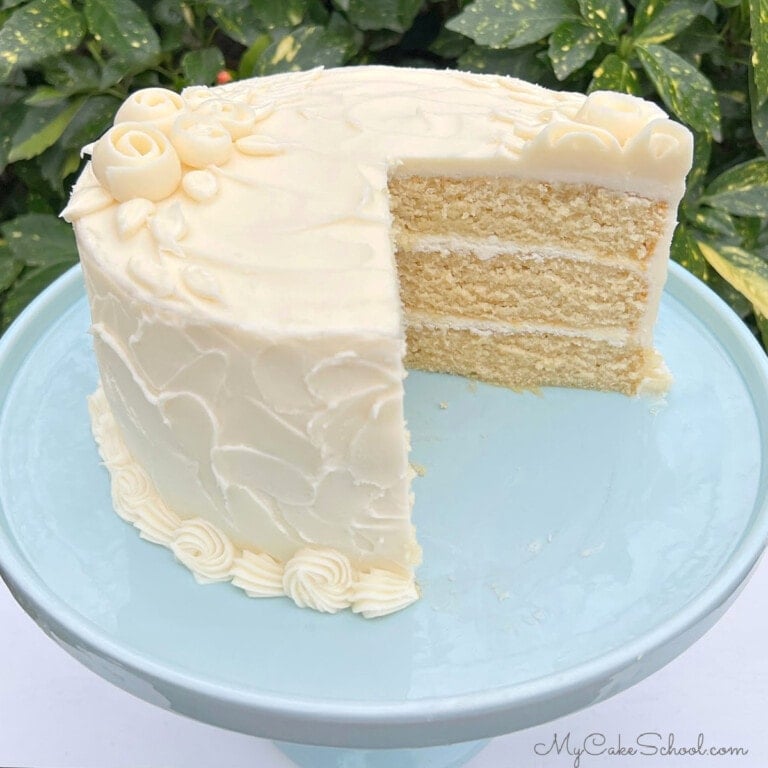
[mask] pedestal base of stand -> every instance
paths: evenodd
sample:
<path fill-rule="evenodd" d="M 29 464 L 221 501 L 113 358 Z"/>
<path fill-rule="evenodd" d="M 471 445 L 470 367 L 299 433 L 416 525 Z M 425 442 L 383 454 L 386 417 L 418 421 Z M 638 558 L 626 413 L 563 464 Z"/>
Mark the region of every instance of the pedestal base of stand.
<path fill-rule="evenodd" d="M 487 740 L 432 747 L 396 749 L 354 749 L 308 746 L 283 742 L 274 742 L 277 748 L 300 768 L 459 768 L 484 748 L 490 742 Z"/>

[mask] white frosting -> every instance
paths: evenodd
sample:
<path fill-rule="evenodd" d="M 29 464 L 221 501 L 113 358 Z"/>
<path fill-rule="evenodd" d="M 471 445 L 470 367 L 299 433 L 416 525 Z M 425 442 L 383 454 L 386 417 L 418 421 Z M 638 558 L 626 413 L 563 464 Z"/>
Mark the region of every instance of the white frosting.
<path fill-rule="evenodd" d="M 117 201 L 124 202 L 137 198 L 146 198 L 152 201 L 158 201 L 166 198 L 176 190 L 181 179 L 181 167 L 178 155 L 166 136 L 157 128 L 148 123 L 124 122 L 114 126 L 93 146 L 92 167 L 97 180 Z"/>
<path fill-rule="evenodd" d="M 131 237 L 146 225 L 150 217 L 155 213 L 156 207 L 155 203 L 144 198 L 135 198 L 123 203 L 117 208 L 117 225 L 118 233 L 121 239 Z"/>
<path fill-rule="evenodd" d="M 338 551 L 326 548 L 304 548 L 295 553 L 285 566 L 283 577 L 283 586 L 286 594 L 291 597 L 299 607 L 308 607 L 325 613 L 335 613 L 350 606 L 352 601 L 354 576 L 349 560 Z"/>
<path fill-rule="evenodd" d="M 264 552 L 240 548 L 216 525 L 200 517 L 184 519 L 166 506 L 144 469 L 134 462 L 122 438 L 103 391 L 100 387 L 88 400 L 93 432 L 105 465 L 110 469 L 113 504 L 119 515 L 138 529 L 143 538 L 169 548 L 180 562 L 187 567 L 200 584 L 229 580 L 251 597 L 276 597 L 285 595 L 293 599 L 299 607 L 309 607 L 324 612 L 334 613 L 348 607 L 368 618 L 383 616 L 401 609 L 418 597 L 413 578 L 387 570 L 355 571 L 345 555 L 331 548 L 305 547 L 298 550 L 284 563 Z"/>
<path fill-rule="evenodd" d="M 171 548 L 178 560 L 192 570 L 197 580 L 202 582 L 225 581 L 231 579 L 230 572 L 234 564 L 236 552 L 232 542 L 208 521 L 198 519 L 186 520 L 175 530 Z"/>
<path fill-rule="evenodd" d="M 374 569 L 369 573 L 360 575 L 353 588 L 352 609 L 355 613 L 360 613 L 366 618 L 375 618 L 404 608 L 416 601 L 420 597 L 417 588 L 413 580 L 390 572 Z"/>
<path fill-rule="evenodd" d="M 233 576 L 232 583 L 245 591 L 249 597 L 268 597 L 281 596 L 285 594 L 283 587 L 283 576 L 284 566 L 266 553 L 257 553 L 247 550 L 236 560 L 232 570 Z"/>
<path fill-rule="evenodd" d="M 380 67 L 352 68 L 271 76 L 214 88 L 191 87 L 180 97 L 153 89 L 133 95 L 120 111 L 118 123 L 96 143 L 64 216 L 74 224 L 92 310 L 94 342 L 109 412 L 93 420 L 102 452 L 116 440 L 104 426 L 112 417 L 135 465 L 144 469 L 159 501 L 129 502 L 132 496 L 117 492 L 114 505 L 149 537 L 169 546 L 205 579 L 231 578 L 251 594 L 273 594 L 277 588 L 274 563 L 280 563 L 280 587 L 301 604 L 332 612 L 350 605 L 365 616 L 399 608 L 416 598 L 412 570 L 421 557 L 412 526 L 408 440 L 402 409 L 404 332 L 392 247 L 387 184 L 393 174 L 468 176 L 490 174 L 559 181 L 578 181 L 663 199 L 675 210 L 691 155 L 691 135 L 644 101 L 615 94 L 555 93 L 511 78 Z M 660 292 L 666 261 L 663 242 L 652 260 L 652 293 Z M 205 522 L 176 540 L 180 518 Z"/>
<path fill-rule="evenodd" d="M 251 134 L 255 126 L 257 115 L 256 110 L 246 104 L 216 98 L 212 98 L 201 103 L 195 110 L 195 115 L 205 116 L 220 124 L 229 134 L 232 140 L 240 139 Z"/>
<path fill-rule="evenodd" d="M 212 165 L 222 165 L 230 159 L 232 152 L 232 136 L 220 122 L 197 111 L 192 113 L 182 113 L 175 121 L 171 130 L 170 137 L 174 147 L 183 163 L 189 166 L 197 168 L 205 168 Z"/>
<path fill-rule="evenodd" d="M 169 134 L 176 118 L 184 108 L 184 102 L 178 94 L 163 88 L 155 87 L 140 90 L 128 96 L 115 115 L 114 124 L 128 122 L 151 123 L 165 134 Z"/>
<path fill-rule="evenodd" d="M 185 192 L 194 200 L 198 202 L 204 202 L 213 198 L 218 191 L 219 184 L 216 177 L 212 172 L 205 170 L 194 170 L 185 174 L 182 180 L 182 186 Z"/>

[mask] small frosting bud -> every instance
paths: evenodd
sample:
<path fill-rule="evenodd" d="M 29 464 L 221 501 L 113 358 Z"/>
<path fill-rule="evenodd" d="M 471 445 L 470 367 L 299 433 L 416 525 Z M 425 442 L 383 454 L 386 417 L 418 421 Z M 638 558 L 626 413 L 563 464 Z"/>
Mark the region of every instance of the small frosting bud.
<path fill-rule="evenodd" d="M 112 128 L 95 144 L 92 159 L 93 172 L 100 183 L 117 201 L 122 202 L 141 197 L 156 202 L 167 197 L 175 191 L 181 180 L 181 166 L 178 155 L 166 136 L 159 130 L 146 123 L 122 122 Z"/>

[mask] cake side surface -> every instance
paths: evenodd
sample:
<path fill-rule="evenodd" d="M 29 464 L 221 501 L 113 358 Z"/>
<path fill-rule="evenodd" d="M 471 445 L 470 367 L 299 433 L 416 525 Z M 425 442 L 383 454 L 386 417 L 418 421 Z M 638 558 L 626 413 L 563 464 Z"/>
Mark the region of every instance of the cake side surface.
<path fill-rule="evenodd" d="M 307 555 L 318 573 L 317 554 L 333 552 L 332 573 L 351 572 L 371 616 L 402 607 L 413 595 L 413 569 L 420 557 L 412 526 L 408 437 L 402 408 L 406 327 L 426 329 L 435 339 L 413 341 L 409 359 L 422 366 L 439 365 L 511 386 L 517 383 L 459 356 L 457 343 L 468 333 L 477 361 L 532 346 L 532 341 L 488 344 L 495 332 L 458 324 L 447 334 L 434 307 L 422 306 L 420 324 L 403 315 L 391 232 L 412 217 L 392 204 L 420 194 L 414 180 L 439 178 L 447 197 L 480 176 L 489 176 L 488 189 L 585 185 L 603 199 L 632 199 L 651 228 L 624 231 L 631 246 L 619 255 L 601 245 L 602 268 L 639 258 L 654 279 L 633 287 L 630 303 L 646 306 L 625 322 L 648 334 L 663 281 L 664 260 L 690 154 L 690 135 L 654 106 L 630 97 L 555 93 L 510 78 L 378 67 L 274 75 L 219 88 L 191 88 L 181 96 L 153 88 L 130 97 L 118 113 L 114 128 L 100 139 L 63 215 L 74 224 L 92 308 L 94 341 L 103 384 L 93 428 L 101 445 L 117 445 L 169 513 L 165 522 L 182 520 L 181 530 L 162 541 L 187 565 L 202 527 L 239 561 L 233 581 L 261 578 L 272 595 L 276 568 L 291 584 Z M 315 605 L 302 588 L 288 589 L 282 589 L 299 604 L 327 611 L 346 607 L 334 601 Z M 526 270 L 525 243 L 513 242 L 506 272 Z M 598 238 L 560 270 L 562 282 L 580 254 L 587 278 Z M 471 283 L 469 262 L 456 261 L 451 268 L 459 290 Z M 413 254 L 429 252 L 418 238 L 438 231 L 414 229 Z M 460 235 L 483 240 L 489 233 L 479 224 Z M 475 296 L 481 323 L 487 310 L 485 289 Z M 578 347 L 570 335 L 571 347 L 555 338 L 556 354 Z M 527 254 L 539 259 L 548 244 L 541 240 Z M 114 487 L 118 464 L 105 455 Z M 528 282 L 529 306 L 535 315 L 534 284 Z M 623 265 L 626 286 L 639 273 Z M 609 331 L 624 322 L 609 312 Z M 433 206 L 430 221 L 441 220 L 440 208 Z M 423 263 L 419 282 L 434 265 Z M 481 223 L 482 194 L 474 216 Z"/>

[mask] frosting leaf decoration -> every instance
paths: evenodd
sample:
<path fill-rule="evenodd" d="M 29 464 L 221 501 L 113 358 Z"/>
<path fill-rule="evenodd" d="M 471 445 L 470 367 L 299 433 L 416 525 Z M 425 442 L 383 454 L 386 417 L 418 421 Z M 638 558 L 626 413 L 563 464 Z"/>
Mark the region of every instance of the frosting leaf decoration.
<path fill-rule="evenodd" d="M 92 157 L 92 170 L 100 183 L 120 203 L 136 198 L 146 198 L 152 201 L 162 200 L 173 193 L 181 182 L 181 166 L 178 155 L 164 133 L 148 124 L 132 122 L 123 122 L 114 126 L 95 144 Z"/>
<path fill-rule="evenodd" d="M 221 303 L 223 300 L 219 284 L 215 276 L 207 270 L 198 266 L 187 266 L 181 272 L 181 277 L 184 284 L 190 293 L 203 300 Z"/>
<path fill-rule="evenodd" d="M 239 151 L 247 155 L 256 156 L 269 156 L 283 153 L 286 149 L 285 145 L 267 136 L 253 134 L 235 141 L 235 145 Z"/>
<path fill-rule="evenodd" d="M 114 199 L 111 194 L 101 186 L 92 186 L 79 190 L 76 195 L 70 200 L 68 204 L 61 213 L 61 217 L 71 223 L 87 215 L 103 209 L 114 203 Z"/>
<path fill-rule="evenodd" d="M 144 198 L 135 198 L 119 205 L 116 216 L 118 233 L 121 238 L 124 239 L 134 236 L 147 222 L 148 218 L 154 214 L 156 208 L 155 203 Z"/>
<path fill-rule="evenodd" d="M 186 194 L 194 200 L 198 202 L 204 202 L 212 199 L 218 193 L 219 187 L 218 181 L 215 175 L 209 171 L 205 170 L 196 170 L 185 173 L 182 182 L 182 187 Z"/>
<path fill-rule="evenodd" d="M 187 231 L 187 221 L 177 200 L 150 219 L 150 229 L 161 251 L 167 251 L 180 256 L 184 255 L 179 242 L 185 235 Z"/>

